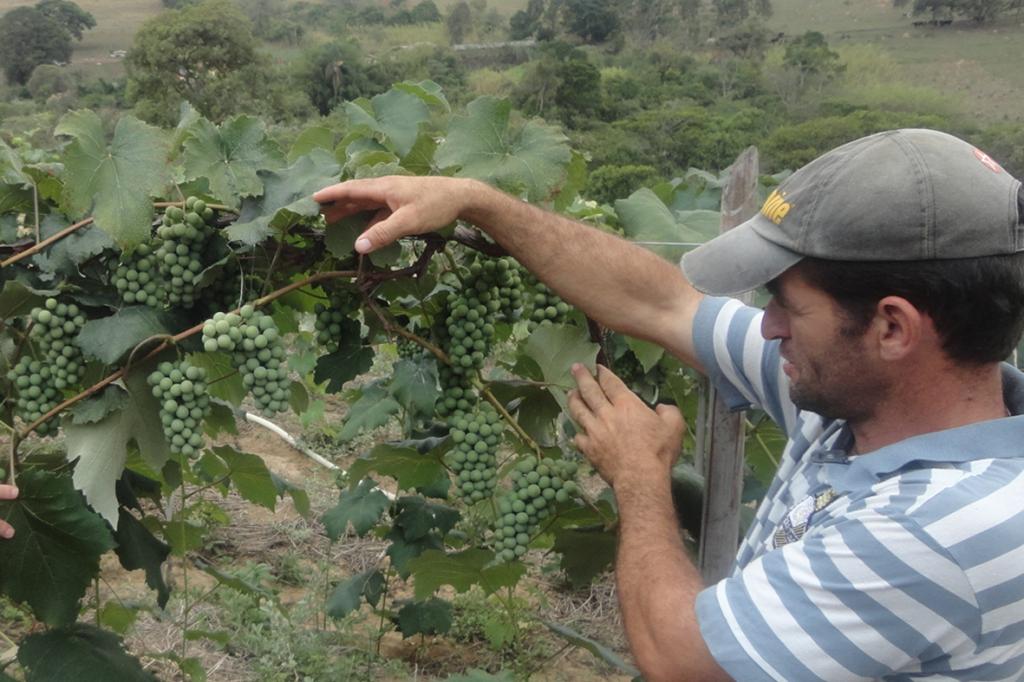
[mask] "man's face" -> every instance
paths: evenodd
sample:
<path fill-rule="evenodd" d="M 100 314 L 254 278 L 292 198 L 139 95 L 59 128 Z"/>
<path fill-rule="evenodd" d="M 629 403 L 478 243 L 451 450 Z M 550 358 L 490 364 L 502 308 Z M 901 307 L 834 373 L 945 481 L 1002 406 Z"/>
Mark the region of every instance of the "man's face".
<path fill-rule="evenodd" d="M 888 391 L 891 382 L 881 371 L 882 367 L 868 351 L 868 333 L 853 333 L 848 320 L 833 298 L 805 281 L 791 268 L 769 285 L 773 297 L 765 311 L 761 332 L 766 339 L 780 339 L 783 369 L 790 382 L 790 397 L 796 406 L 832 418 L 861 421 L 871 417 L 877 404 Z"/>

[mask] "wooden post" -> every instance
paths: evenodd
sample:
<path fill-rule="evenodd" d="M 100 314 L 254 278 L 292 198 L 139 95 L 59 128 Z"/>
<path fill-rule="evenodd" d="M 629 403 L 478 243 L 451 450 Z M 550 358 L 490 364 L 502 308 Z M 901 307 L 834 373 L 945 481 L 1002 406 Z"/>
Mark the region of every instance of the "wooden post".
<path fill-rule="evenodd" d="M 744 413 L 731 413 L 712 389 L 707 399 L 708 411 L 708 426 L 705 433 L 704 468 L 705 483 L 699 563 L 702 576 L 706 584 L 717 582 L 729 574 L 735 559 L 739 538 L 739 524 L 744 465 Z M 723 192 L 721 206 L 721 231 L 725 232 L 755 215 L 758 210 L 757 184 L 759 160 L 756 147 L 748 147 L 732 165 L 729 181 Z M 746 294 L 742 299 L 749 303 L 753 294 Z"/>

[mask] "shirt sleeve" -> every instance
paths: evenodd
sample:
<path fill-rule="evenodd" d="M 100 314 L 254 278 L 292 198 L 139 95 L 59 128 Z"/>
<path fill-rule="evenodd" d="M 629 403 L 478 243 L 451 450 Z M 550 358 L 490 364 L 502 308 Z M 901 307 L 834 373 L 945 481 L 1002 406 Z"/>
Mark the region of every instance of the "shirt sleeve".
<path fill-rule="evenodd" d="M 878 679 L 887 676 L 942 672 L 941 666 L 953 655 L 977 648 L 980 619 L 977 599 L 961 567 L 913 521 L 878 510 L 862 509 L 807 532 L 803 539 L 765 554 L 738 573 L 699 593 L 696 612 L 703 637 L 717 662 L 737 680 L 760 680 L 841 682 Z"/>
<path fill-rule="evenodd" d="M 778 341 L 765 341 L 760 332 L 763 310 L 742 304 L 739 300 L 717 297 L 705 297 L 695 317 L 693 327 L 693 340 L 697 354 L 713 385 L 728 406 L 734 410 L 753 408 L 763 409 L 788 435 L 796 423 L 796 408 L 789 398 L 788 379 L 781 369 Z"/>

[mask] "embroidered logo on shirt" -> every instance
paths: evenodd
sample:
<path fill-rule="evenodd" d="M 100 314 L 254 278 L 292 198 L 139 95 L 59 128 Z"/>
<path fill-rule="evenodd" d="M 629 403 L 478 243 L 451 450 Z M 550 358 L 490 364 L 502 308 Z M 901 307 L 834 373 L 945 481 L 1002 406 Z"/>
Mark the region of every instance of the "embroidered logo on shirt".
<path fill-rule="evenodd" d="M 779 524 L 771 539 L 772 549 L 800 540 L 803 536 L 814 514 L 828 506 L 838 496 L 834 489 L 829 487 L 813 495 L 806 498 L 792 507 Z"/>

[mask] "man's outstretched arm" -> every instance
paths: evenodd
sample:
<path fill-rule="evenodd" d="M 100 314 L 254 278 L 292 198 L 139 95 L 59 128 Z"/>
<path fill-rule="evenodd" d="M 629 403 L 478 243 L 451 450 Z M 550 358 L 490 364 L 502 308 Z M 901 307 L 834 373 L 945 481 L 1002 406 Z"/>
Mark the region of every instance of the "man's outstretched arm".
<path fill-rule="evenodd" d="M 641 247 L 597 229 L 531 205 L 478 181 L 445 177 L 394 177 L 351 181 L 325 188 L 314 194 L 329 222 L 363 211 L 376 212 L 369 228 L 356 242 L 356 249 L 365 254 L 405 236 L 433 231 L 461 218 L 481 228 L 560 296 L 609 328 L 657 343 L 693 366 L 698 366 L 692 343 L 691 325 L 702 295 L 689 285 L 679 268 Z"/>

